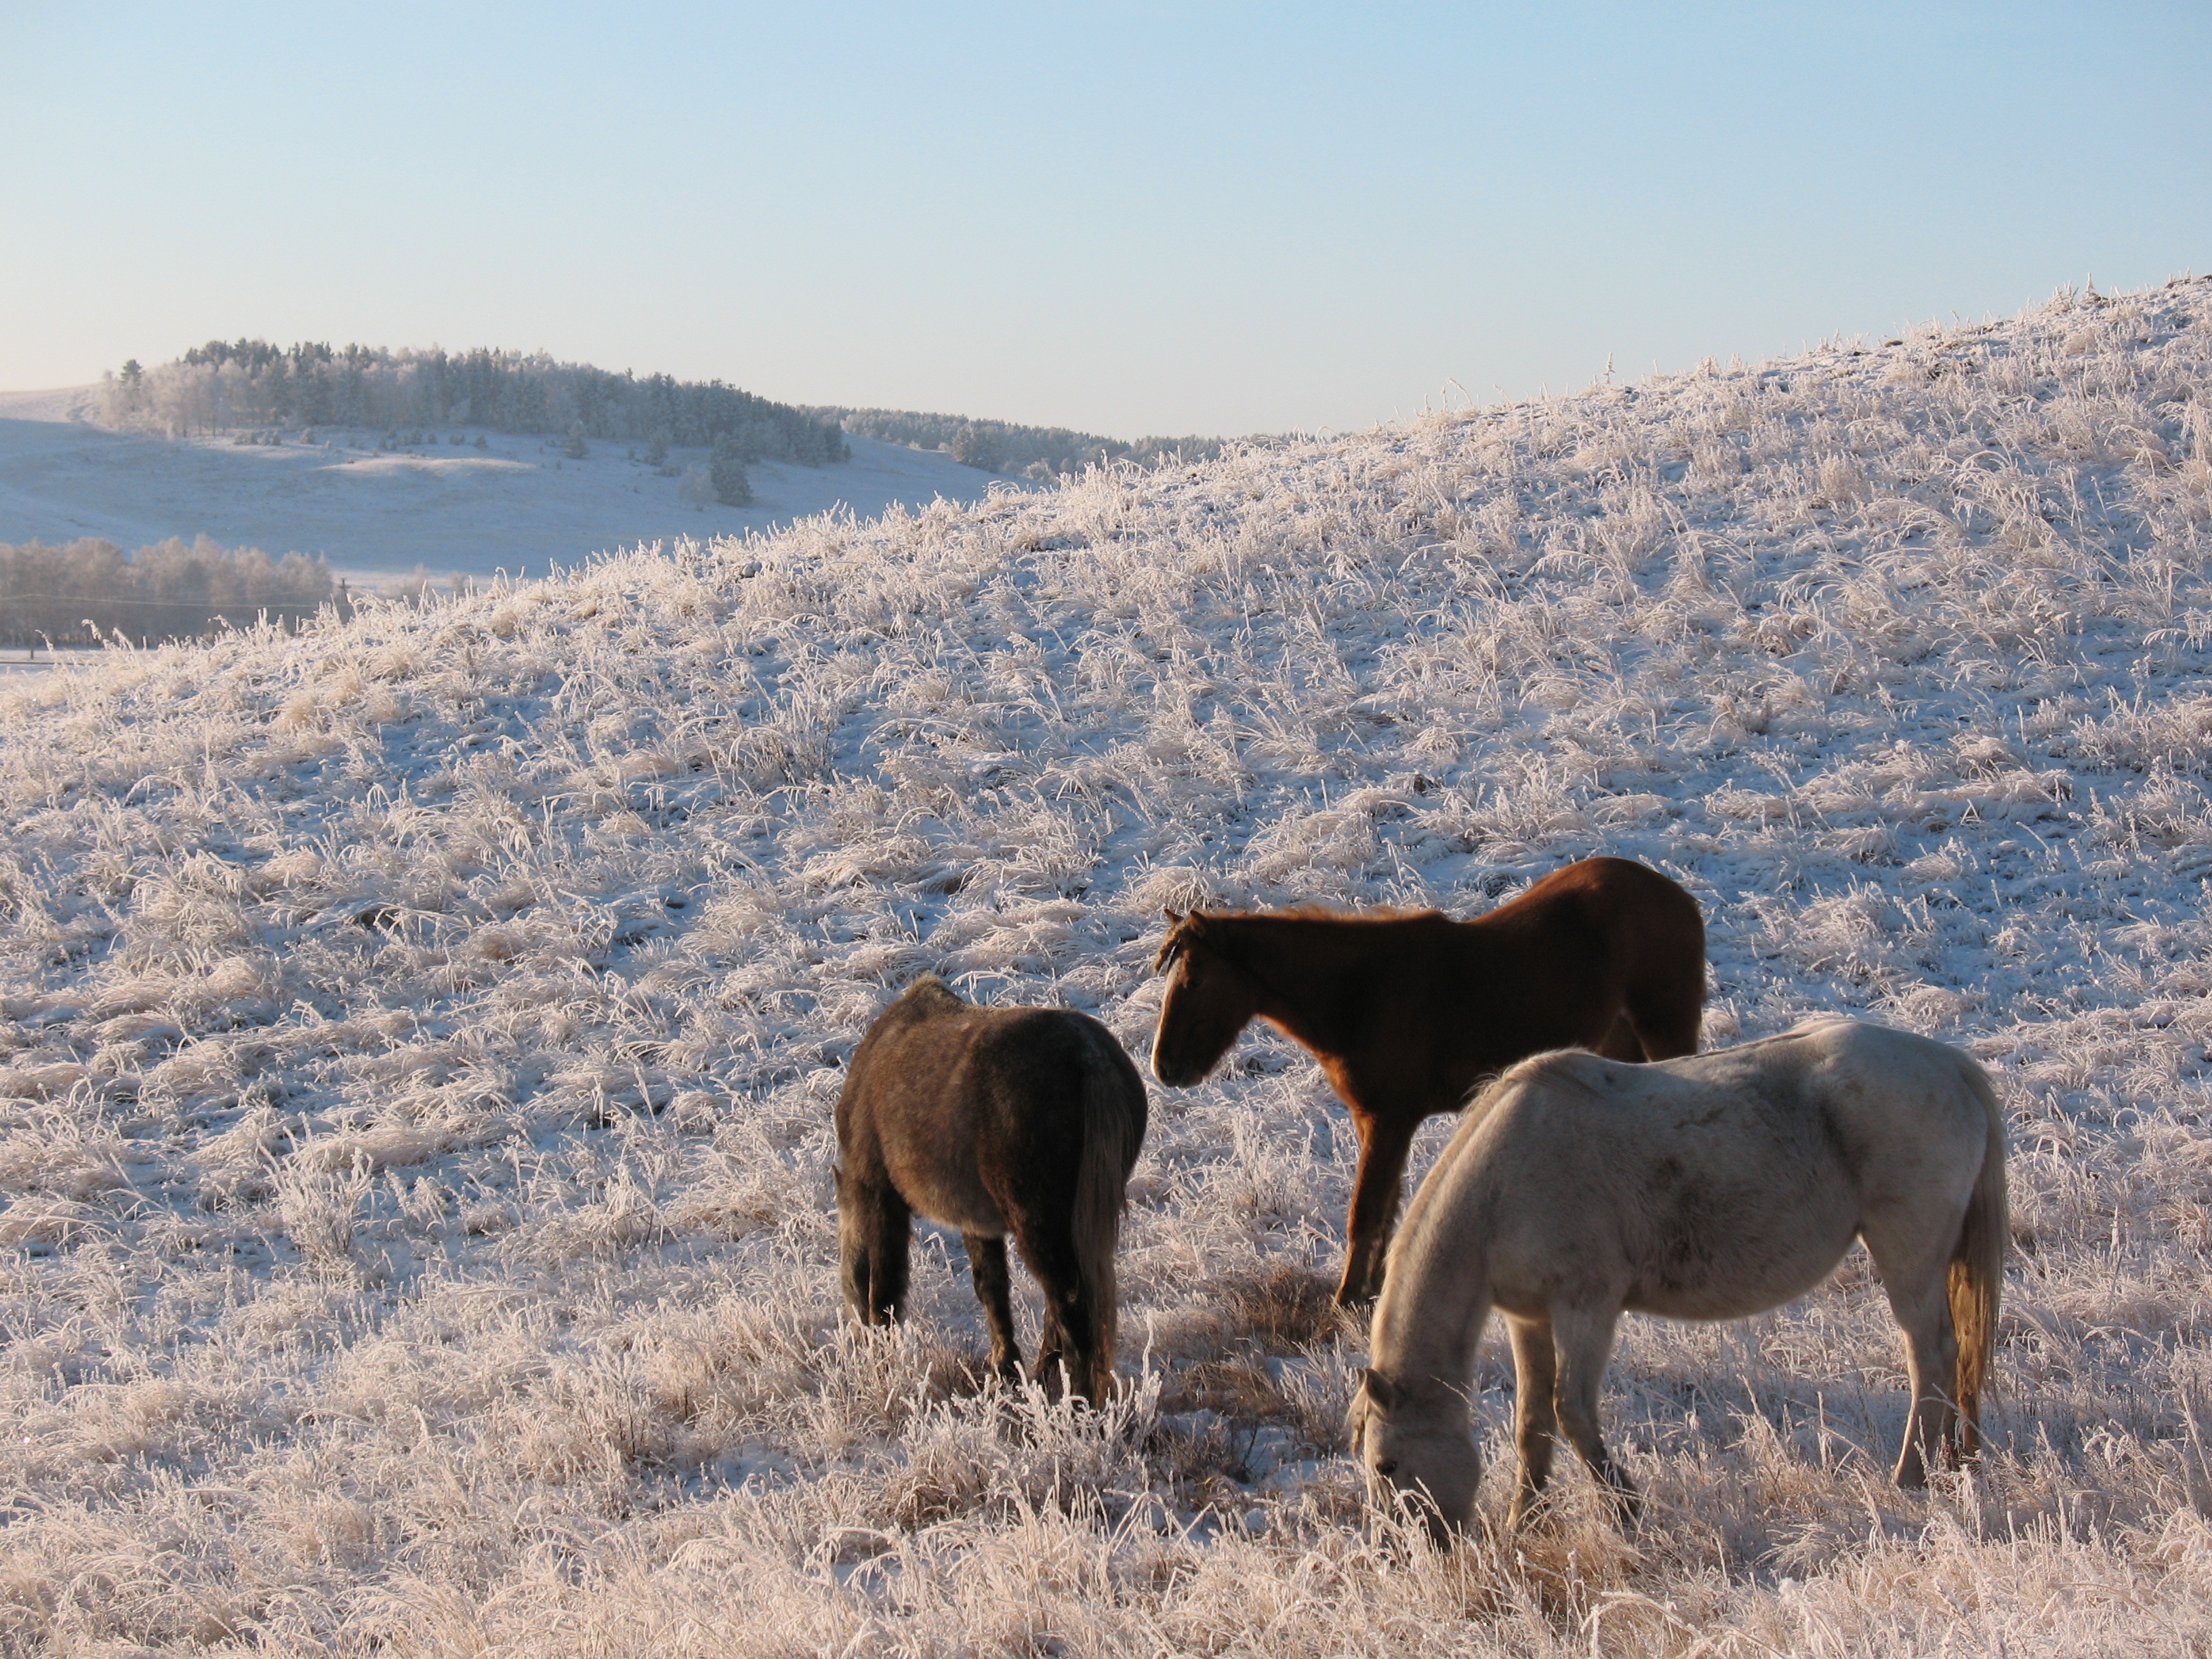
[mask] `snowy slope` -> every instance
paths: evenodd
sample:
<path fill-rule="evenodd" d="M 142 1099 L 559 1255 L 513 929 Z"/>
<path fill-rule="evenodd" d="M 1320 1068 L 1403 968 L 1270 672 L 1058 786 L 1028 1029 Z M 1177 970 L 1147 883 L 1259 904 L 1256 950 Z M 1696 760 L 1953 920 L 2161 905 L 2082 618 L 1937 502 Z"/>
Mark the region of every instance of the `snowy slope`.
<path fill-rule="evenodd" d="M 756 501 L 746 508 L 690 505 L 678 497 L 679 481 L 626 458 L 626 446 L 599 443 L 579 462 L 537 439 L 451 427 L 404 451 L 379 453 L 374 433 L 333 433 L 310 445 L 295 430 L 282 445 L 236 445 L 228 435 L 182 442 L 102 429 L 87 419 L 99 387 L 0 394 L 0 541 L 58 543 L 92 535 L 131 549 L 172 537 L 210 536 L 222 544 L 327 554 L 334 567 L 356 580 L 411 573 L 543 575 L 552 564 L 576 564 L 598 551 L 686 536 L 699 539 L 768 530 L 840 507 L 872 518 L 896 502 L 919 508 L 939 498 L 977 503 L 993 489 L 1029 489 L 933 454 L 855 436 L 849 463 L 820 468 L 765 460 L 748 469 Z M 672 450 L 671 465 L 704 465 L 705 450 Z M 484 449 L 448 439 L 484 437 Z"/>
<path fill-rule="evenodd" d="M 411 1652 L 1667 1651 L 1707 1634 L 1733 1651 L 2189 1651 L 2212 1636 L 2211 1479 L 2197 1425 L 2212 1415 L 2212 1140 L 2206 1136 L 2212 878 L 2212 282 L 2066 301 L 2011 322 L 1470 414 L 1039 494 L 611 559 L 562 578 L 291 639 L 243 636 L 0 689 L 2 1240 L 10 1344 L 0 1363 L 0 1628 L 15 1648 L 181 1644 Z M 1352 1138 L 1310 1061 L 1256 1034 L 1200 1089 L 1159 1091 L 1124 1243 L 1124 1366 L 1139 1389 L 1109 1428 L 970 1397 L 981 1340 L 956 1243 L 923 1242 L 914 1325 L 880 1341 L 839 1328 L 828 1121 L 842 1058 L 895 988 L 933 969 L 983 998 L 1091 1008 L 1140 1050 L 1158 1004 L 1150 964 L 1163 904 L 1432 903 L 1469 915 L 1563 861 L 1602 851 L 1650 860 L 1689 884 L 1710 917 L 1715 1042 L 1848 1009 L 1962 1042 L 1995 1068 L 2013 1116 L 2017 1237 L 1989 1462 L 1972 1485 L 1906 1498 L 1879 1484 L 1904 1413 L 1893 1334 L 1862 1262 L 1801 1306 L 1725 1328 L 1630 1322 L 1606 1407 L 1656 1514 L 1632 1548 L 1575 1480 L 1553 1529 L 1407 1563 L 1364 1534 L 1338 1426 L 1361 1339 L 1321 1305 L 1339 1251 Z M 1477 1413 L 1504 1454 L 1509 1373 L 1491 1358 Z"/>

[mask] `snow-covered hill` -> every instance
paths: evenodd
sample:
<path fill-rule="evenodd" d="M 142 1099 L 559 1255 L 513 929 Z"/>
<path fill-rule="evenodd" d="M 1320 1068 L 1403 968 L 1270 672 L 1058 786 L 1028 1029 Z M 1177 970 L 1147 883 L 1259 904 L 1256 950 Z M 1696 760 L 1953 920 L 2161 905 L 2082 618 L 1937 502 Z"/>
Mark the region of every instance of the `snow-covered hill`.
<path fill-rule="evenodd" d="M 103 429 L 90 420 L 100 388 L 0 394 L 0 541 L 64 543 L 82 537 L 102 537 L 126 548 L 206 534 L 222 544 L 326 554 L 336 568 L 356 580 L 412 574 L 538 576 L 608 550 L 687 536 L 698 539 L 768 531 L 841 507 L 871 518 L 896 503 L 919 508 L 939 498 L 971 505 L 1000 490 L 1029 489 L 935 454 L 854 436 L 850 462 L 820 468 L 764 459 L 748 468 L 756 501 L 743 509 L 684 500 L 678 472 L 705 465 L 705 450 L 673 450 L 667 475 L 629 457 L 624 446 L 593 443 L 581 461 L 538 439 L 446 427 L 402 449 L 379 449 L 376 433 L 286 434 L 283 443 L 237 444 L 231 434 L 185 441 Z"/>
<path fill-rule="evenodd" d="M 2212 282 L 2109 299 L 2072 295 L 2017 320 L 1475 413 L 1043 493 L 628 556 L 427 611 L 384 607 L 332 631 L 148 653 L 0 692 L 6 1329 L 0 1372 L 0 1629 L 14 1649 L 471 1652 L 1127 1652 L 2192 1651 L 2212 1636 L 2212 1349 L 2211 927 Z M 956 1242 L 924 1243 L 913 1326 L 881 1340 L 840 1328 L 829 1164 L 838 1064 L 892 989 L 929 969 L 992 1001 L 1066 1001 L 1145 1044 L 1163 904 L 1431 903 L 1468 915 L 1562 861 L 1601 851 L 1650 860 L 1689 884 L 1710 918 L 1714 1042 L 1845 1008 L 1964 1043 L 1996 1069 L 2013 1117 L 2017 1236 L 1990 1459 L 1972 1481 L 1910 1498 L 1880 1485 L 1904 1412 L 1893 1329 L 1862 1265 L 1802 1305 L 1739 1327 L 1631 1322 L 1607 1405 L 1655 1516 L 1632 1542 L 1609 1530 L 1578 1476 L 1549 1530 L 1405 1559 L 1365 1533 L 1338 1427 L 1360 1340 L 1324 1308 L 1353 1151 L 1344 1118 L 1303 1055 L 1256 1035 L 1201 1089 L 1155 1094 L 1121 1269 L 1130 1403 L 1107 1425 L 973 1395 L 981 1340 Z M 1491 1359 L 1478 1414 L 1502 1453 L 1510 1372 Z"/>

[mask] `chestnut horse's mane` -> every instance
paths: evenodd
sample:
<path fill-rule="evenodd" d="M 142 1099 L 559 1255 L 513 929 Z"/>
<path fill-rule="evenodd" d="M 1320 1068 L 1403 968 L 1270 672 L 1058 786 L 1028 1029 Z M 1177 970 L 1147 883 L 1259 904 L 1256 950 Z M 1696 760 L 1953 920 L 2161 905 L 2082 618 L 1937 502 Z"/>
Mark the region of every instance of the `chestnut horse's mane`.
<path fill-rule="evenodd" d="M 1439 913 L 1432 908 L 1416 909 L 1400 907 L 1379 907 L 1352 912 L 1325 902 L 1310 902 L 1273 911 L 1238 913 L 1223 919 L 1257 918 L 1358 922 L 1385 922 L 1413 920 Z"/>
<path fill-rule="evenodd" d="M 1191 911 L 1176 919 L 1163 942 L 1154 964 L 1156 972 L 1165 968 L 1194 943 L 1221 944 L 1218 925 L 1252 921 L 1321 921 L 1352 926 L 1404 922 L 1442 915 L 1437 910 L 1387 908 L 1352 912 L 1325 902 L 1307 902 L 1276 910 L 1228 912 Z"/>

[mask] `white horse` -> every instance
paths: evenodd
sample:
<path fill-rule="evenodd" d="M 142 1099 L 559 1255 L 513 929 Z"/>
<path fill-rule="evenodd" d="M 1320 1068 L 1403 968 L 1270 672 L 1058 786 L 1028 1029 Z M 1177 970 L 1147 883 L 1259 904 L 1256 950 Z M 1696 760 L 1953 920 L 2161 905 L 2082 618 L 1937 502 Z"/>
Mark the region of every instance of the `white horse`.
<path fill-rule="evenodd" d="M 1635 1486 L 1602 1444 L 1596 1408 L 1619 1316 L 1625 1309 L 1696 1321 L 1749 1316 L 1807 1292 L 1832 1271 L 1856 1238 L 1864 1241 L 1904 1334 L 1912 1401 L 1894 1483 L 1918 1486 L 1940 1453 L 1954 1462 L 1978 1449 L 1978 1405 L 1994 1344 L 2008 1219 L 2002 1113 L 1985 1073 L 1955 1048 L 1903 1032 L 1837 1018 L 1729 1049 L 1648 1065 L 1622 1064 L 1575 1049 L 1538 1056 L 1513 1067 L 1483 1091 L 1419 1189 L 1391 1254 L 1370 1335 L 1373 1363 L 1352 1401 L 1350 1425 L 1374 1493 L 1412 1496 L 1440 1539 L 1470 1522 L 1480 1474 L 1468 1395 L 1477 1342 L 1493 1305 L 1506 1316 L 1515 1358 L 1520 1480 L 1510 1521 L 1523 1520 L 1544 1488 L 1559 1428 L 1609 1490 L 1623 1522 L 1639 1512 Z"/>

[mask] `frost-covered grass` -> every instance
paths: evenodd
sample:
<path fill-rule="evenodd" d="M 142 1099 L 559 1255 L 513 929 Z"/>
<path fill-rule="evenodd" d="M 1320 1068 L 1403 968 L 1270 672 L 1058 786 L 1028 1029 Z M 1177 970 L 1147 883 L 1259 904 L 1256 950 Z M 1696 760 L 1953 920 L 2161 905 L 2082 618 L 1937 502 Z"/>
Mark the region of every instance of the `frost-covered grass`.
<path fill-rule="evenodd" d="M 2211 1638 L 2212 1140 L 2206 1133 L 2212 878 L 2212 283 L 2106 300 L 2071 296 L 2014 322 L 1493 410 L 968 507 L 613 559 L 561 580 L 310 633 L 142 654 L 0 691 L 1 1096 L 0 1630 L 9 1650 L 626 1653 L 2200 1652 Z M 1846 1008 L 1963 1043 L 1994 1067 L 2013 1115 L 2017 1237 L 1986 1464 L 1925 1497 L 1881 1485 L 1904 1414 L 1895 1336 L 1860 1257 L 1803 1304 L 1740 1326 L 1630 1324 L 1606 1407 L 1654 1514 L 1632 1539 L 1606 1527 L 1578 1471 L 1553 1527 L 1437 1559 L 1364 1528 L 1339 1424 L 1361 1339 L 1326 1310 L 1353 1146 L 1312 1065 L 1279 1040 L 1249 1036 L 1212 1084 L 1155 1097 L 1121 1266 L 1127 1402 L 1103 1425 L 977 1390 L 983 1340 L 956 1241 L 923 1238 L 912 1326 L 866 1340 L 840 1328 L 829 1164 L 837 1065 L 893 988 L 931 969 L 986 999 L 1089 1008 L 1140 1051 L 1159 999 L 1149 967 L 1163 903 L 1435 903 L 1466 915 L 1564 860 L 1604 850 L 1668 869 L 1708 908 L 1715 1042 Z M 1510 1370 L 1490 1350 L 1480 1414 L 1500 1453 Z"/>

